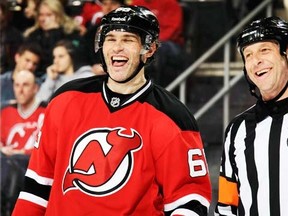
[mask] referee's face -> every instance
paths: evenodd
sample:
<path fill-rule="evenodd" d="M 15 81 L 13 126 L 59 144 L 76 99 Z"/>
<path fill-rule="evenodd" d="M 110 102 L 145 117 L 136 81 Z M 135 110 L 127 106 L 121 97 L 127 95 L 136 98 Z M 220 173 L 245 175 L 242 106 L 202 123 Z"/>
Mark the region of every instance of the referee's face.
<path fill-rule="evenodd" d="M 288 80 L 288 76 L 287 55 L 284 56 L 280 55 L 280 49 L 278 43 L 273 41 L 266 41 L 264 42 L 259 42 L 251 44 L 244 48 L 243 53 L 245 61 L 245 66 L 248 75 L 251 80 L 259 89 L 263 99 L 266 101 L 270 100 L 276 97 L 286 84 Z M 280 98 L 281 100 L 285 95 L 285 94 Z M 288 96 L 288 94 L 286 91 L 286 97 Z"/>

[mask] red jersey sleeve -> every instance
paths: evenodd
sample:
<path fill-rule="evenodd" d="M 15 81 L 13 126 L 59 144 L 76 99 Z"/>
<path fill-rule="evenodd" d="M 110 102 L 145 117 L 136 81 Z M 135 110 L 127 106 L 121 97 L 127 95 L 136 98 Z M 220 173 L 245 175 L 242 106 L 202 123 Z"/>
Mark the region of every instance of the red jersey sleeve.
<path fill-rule="evenodd" d="M 183 208 L 183 205 L 189 203 L 196 202 L 201 206 L 208 211 L 211 200 L 211 186 L 207 163 L 201 137 L 199 131 L 181 131 L 172 124 L 166 124 L 161 133 L 158 130 L 159 139 L 155 142 L 162 143 L 166 141 L 168 142 L 164 144 L 166 149 L 158 149 L 158 153 L 154 153 L 160 156 L 157 159 L 156 166 L 157 180 L 163 188 L 164 202 L 164 212 L 172 212 L 177 211 L 178 208 Z M 192 212 L 195 212 L 192 205 L 187 208 Z"/>

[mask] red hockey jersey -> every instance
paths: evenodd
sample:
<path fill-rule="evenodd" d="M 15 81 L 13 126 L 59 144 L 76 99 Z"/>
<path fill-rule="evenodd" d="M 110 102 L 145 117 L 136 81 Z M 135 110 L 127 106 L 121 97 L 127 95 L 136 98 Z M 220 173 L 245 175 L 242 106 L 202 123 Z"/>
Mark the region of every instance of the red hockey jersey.
<path fill-rule="evenodd" d="M 188 212 L 200 215 L 207 215 L 211 197 L 211 187 L 207 165 L 200 135 L 195 120 L 187 108 L 170 93 L 149 81 L 140 89 L 132 95 L 122 95 L 111 92 L 106 85 L 107 76 L 96 76 L 70 82 L 61 87 L 55 94 L 47 108 L 44 122 L 38 142 L 35 146 L 26 175 L 26 188 L 20 193 L 13 216 L 34 215 L 58 216 L 69 215 L 118 215 L 148 216 L 157 215 L 183 215 Z"/>
<path fill-rule="evenodd" d="M 12 105 L 5 107 L 1 110 L 1 115 L 0 119 L 1 123 L 0 125 L 1 129 L 0 128 L 1 134 L 1 141 L 2 145 L 7 146 L 11 145 L 15 149 L 25 149 L 26 154 L 30 154 L 32 150 L 37 137 L 37 133 L 39 132 L 41 127 L 43 123 L 44 115 L 46 105 L 43 103 L 37 105 L 37 107 L 34 107 L 30 114 L 26 116 L 23 114 L 21 114 L 21 111 L 17 109 L 17 105 Z"/>

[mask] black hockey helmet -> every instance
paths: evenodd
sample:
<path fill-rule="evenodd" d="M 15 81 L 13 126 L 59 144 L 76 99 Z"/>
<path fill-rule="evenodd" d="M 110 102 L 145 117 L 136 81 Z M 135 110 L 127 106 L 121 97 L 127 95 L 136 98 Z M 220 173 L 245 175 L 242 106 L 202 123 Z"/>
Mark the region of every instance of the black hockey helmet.
<path fill-rule="evenodd" d="M 97 52 L 103 45 L 104 39 L 107 33 L 113 30 L 130 32 L 135 33 L 140 35 L 143 46 L 145 50 L 149 50 L 152 43 L 155 41 L 158 47 L 159 43 L 158 39 L 159 37 L 159 23 L 155 15 L 151 11 L 144 7 L 140 6 L 122 6 L 104 16 L 101 20 L 101 23 L 98 29 L 95 40 L 95 51 Z"/>
<path fill-rule="evenodd" d="M 278 42 L 280 46 L 280 52 L 282 56 L 285 52 L 286 54 L 286 49 L 288 41 L 288 23 L 278 17 L 270 17 L 266 18 L 260 19 L 254 21 L 249 25 L 241 32 L 237 38 L 237 46 L 238 50 L 241 54 L 244 62 L 243 53 L 243 49 L 248 45 L 257 42 L 270 40 L 274 40 Z"/>

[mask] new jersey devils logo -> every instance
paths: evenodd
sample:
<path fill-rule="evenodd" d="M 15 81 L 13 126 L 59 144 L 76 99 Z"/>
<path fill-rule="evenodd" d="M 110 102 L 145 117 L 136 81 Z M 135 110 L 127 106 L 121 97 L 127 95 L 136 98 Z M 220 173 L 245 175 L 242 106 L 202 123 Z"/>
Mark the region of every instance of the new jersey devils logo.
<path fill-rule="evenodd" d="M 79 137 L 74 144 L 72 153 L 70 159 L 70 164 L 63 180 L 63 192 L 65 193 L 70 190 L 75 189 L 79 189 L 88 194 L 95 196 L 105 196 L 114 193 L 123 187 L 129 178 L 133 168 L 133 153 L 142 147 L 142 137 L 133 129 L 127 132 L 124 128 L 116 128 L 112 129 L 106 128 L 101 129 L 93 129 L 85 133 Z"/>

